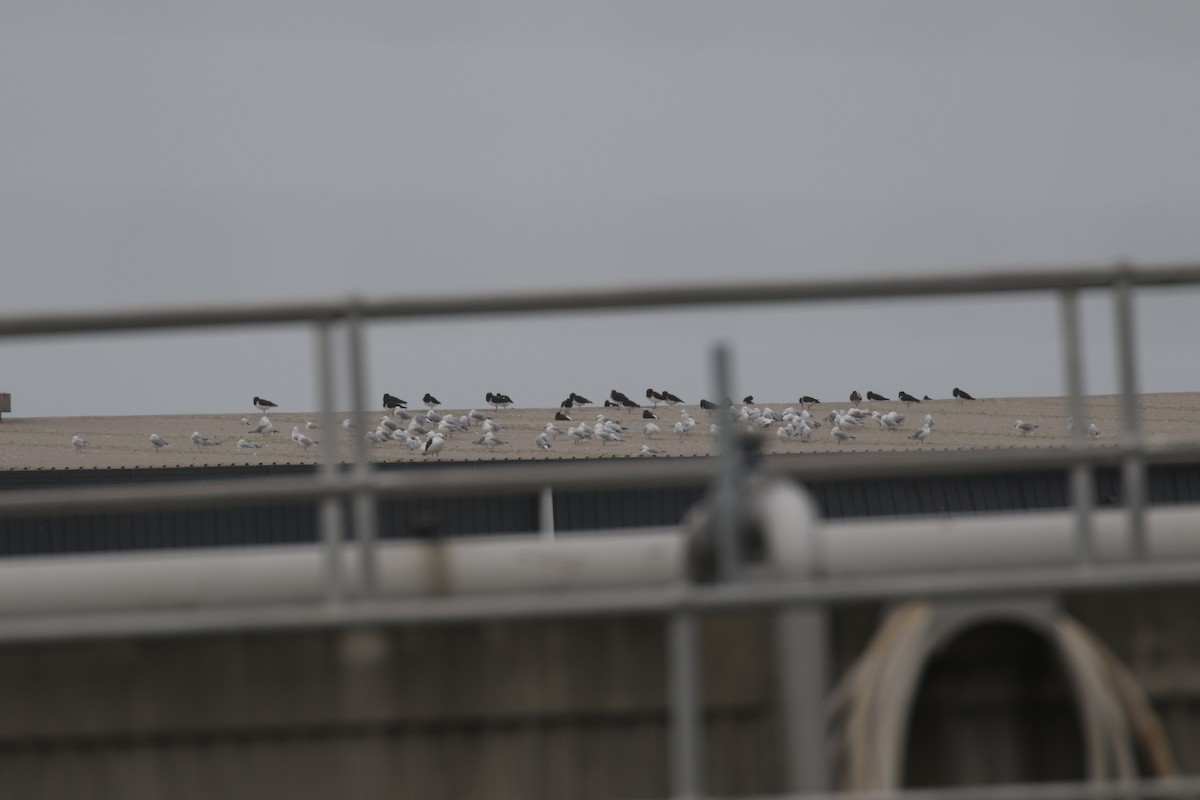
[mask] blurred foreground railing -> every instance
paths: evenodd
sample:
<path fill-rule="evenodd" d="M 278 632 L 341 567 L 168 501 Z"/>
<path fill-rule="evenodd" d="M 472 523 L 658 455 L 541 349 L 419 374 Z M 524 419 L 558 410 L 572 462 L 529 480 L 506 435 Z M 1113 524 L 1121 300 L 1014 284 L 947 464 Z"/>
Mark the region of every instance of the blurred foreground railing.
<path fill-rule="evenodd" d="M 339 366 L 346 367 L 358 431 L 366 430 L 364 326 L 370 321 L 689 307 L 878 300 L 1020 293 L 1049 294 L 1059 300 L 1064 365 L 1071 411 L 1077 420 L 1084 419 L 1078 302 L 1081 290 L 1103 290 L 1112 293 L 1123 426 L 1117 448 L 1088 448 L 1083 424 L 1074 426 L 1072 446 L 1058 450 L 938 454 L 935 468 L 927 454 L 813 458 L 813 468 L 861 476 L 932 470 L 1019 470 L 1066 466 L 1071 469 L 1076 558 L 1074 565 L 955 573 L 822 577 L 774 583 L 739 582 L 739 552 L 734 534 L 744 513 L 738 488 L 747 478 L 728 435 L 720 458 L 710 462 L 595 463 L 565 472 L 549 465 L 511 473 L 444 470 L 428 477 L 416 469 L 387 475 L 372 471 L 365 442 L 358 436 L 351 470 L 338 469 L 335 438 L 325 437 L 321 470 L 316 475 L 239 481 L 8 492 L 0 496 L 0 515 L 55 510 L 132 509 L 148 503 L 182 507 L 300 497 L 319 499 L 325 587 L 324 602 L 289 606 L 174 609 L 0 619 L 0 634 L 9 639 L 196 632 L 200 630 L 437 623 L 485 619 L 644 612 L 667 616 L 672 714 L 672 789 L 675 797 L 702 796 L 694 614 L 733 606 L 818 607 L 854 599 L 986 595 L 1200 583 L 1200 563 L 1152 563 L 1146 526 L 1146 463 L 1200 459 L 1200 447 L 1148 447 L 1142 439 L 1136 405 L 1136 345 L 1133 297 L 1138 288 L 1200 284 L 1200 264 L 985 272 L 981 273 L 655 288 L 388 299 L 355 297 L 326 302 L 207 306 L 0 317 L 0 338 L 262 325 L 310 325 L 316 333 L 316 371 L 324 427 L 335 429 L 333 377 Z M 385 599 L 376 595 L 380 580 L 374 501 L 392 494 L 524 490 L 602 482 L 611 485 L 695 480 L 696 476 L 714 477 L 719 565 L 717 585 L 501 595 L 497 596 Z M 955 800 L 960 797 L 1089 798 L 1198 795 L 1200 783 L 1185 781 L 986 788 L 870 795 Z M 1129 560 L 1098 564 L 1090 474 L 1098 464 L 1121 465 Z M 342 559 L 347 541 L 356 541 L 355 591 L 348 591 Z M 726 353 L 719 347 L 714 356 L 714 396 L 725 397 Z M 824 692 L 820 671 L 801 671 L 808 692 Z M 828 777 L 819 774 L 796 789 L 823 789 Z M 333 335 L 344 327 L 346 352 L 337 356 Z M 814 641 L 810 659 L 824 658 L 823 644 Z M 348 523 L 341 510 L 348 500 L 353 510 Z"/>

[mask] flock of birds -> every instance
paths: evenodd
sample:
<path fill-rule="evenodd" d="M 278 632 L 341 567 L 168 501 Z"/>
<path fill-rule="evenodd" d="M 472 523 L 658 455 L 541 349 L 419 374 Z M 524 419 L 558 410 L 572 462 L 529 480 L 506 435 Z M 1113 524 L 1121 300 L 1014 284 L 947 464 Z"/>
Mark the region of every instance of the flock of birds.
<path fill-rule="evenodd" d="M 800 408 L 790 407 L 781 412 L 754 406 L 754 396 L 745 396 L 740 406 L 727 398 L 721 403 L 700 399 L 698 406 L 710 414 L 709 433 L 719 433 L 721 421 L 718 411 L 725 410 L 725 421 L 762 434 L 773 428 L 777 439 L 810 442 L 822 426 L 829 424 L 829 436 L 840 445 L 856 438 L 856 432 L 872 424 L 884 430 L 900 430 L 908 420 L 898 409 L 884 412 L 863 407 L 864 396 L 854 389 L 849 396 L 850 406 L 843 410 L 832 410 L 818 420 L 809 409 L 822 401 L 809 395 L 799 397 Z M 384 392 L 382 407 L 388 412 L 374 429 L 362 433 L 367 443 L 376 447 L 394 441 L 413 451 L 437 458 L 452 437 L 477 428 L 481 433 L 471 441 L 491 451 L 508 443 L 500 436 L 506 425 L 474 409 L 464 415 L 441 414 L 436 410 L 442 403 L 429 392 L 421 400 L 427 410 L 409 411 L 407 401 Z M 599 412 L 593 425 L 583 421 L 574 424 L 569 412 L 594 404 L 590 399 L 573 392 L 561 402 L 555 416 L 533 440 L 538 449 L 551 450 L 560 436 L 575 444 L 596 439 L 602 444 L 623 442 L 631 426 Z M 649 408 L 614 388 L 603 402 L 604 409 L 642 409 L 641 434 L 649 440 L 662 433 L 657 412 L 659 406 L 679 406 L 680 419 L 670 427 L 679 438 L 689 435 L 699 424 L 686 407 L 685 400 L 670 392 L 647 389 L 645 395 Z M 252 404 L 263 414 L 256 424 L 242 417 L 248 435 L 279 434 L 267 415 L 278 404 L 255 395 Z M 303 433 L 298 425 L 292 427 L 291 440 L 305 452 L 320 443 L 308 434 L 322 429 L 319 423 L 307 421 Z M 932 414 L 925 414 L 921 422 L 906 438 L 922 443 L 931 438 L 935 424 Z M 502 393 L 487 392 L 484 399 L 496 412 L 513 404 L 511 397 Z M 196 449 L 222 446 L 222 442 L 195 431 L 190 438 Z M 926 394 L 922 399 L 901 390 L 896 397 L 908 407 L 932 399 Z M 240 436 L 234 446 L 241 450 L 259 450 L 263 442 Z M 1018 419 L 1012 427 L 1024 436 L 1037 430 L 1040 425 Z M 161 435 L 151 432 L 149 442 L 157 452 L 171 445 Z M 86 439 L 76 434 L 70 442 L 77 452 L 90 446 Z M 890 398 L 868 390 L 864 402 L 891 402 Z M 641 455 L 661 455 L 664 451 L 648 443 L 641 445 Z M 975 401 L 972 395 L 955 386 L 952 396 L 961 401 Z M 1086 428 L 1089 438 L 1098 439 L 1102 434 L 1093 422 Z M 345 418 L 342 427 L 353 432 L 354 421 Z M 1073 430 L 1073 419 L 1067 418 L 1068 430 Z"/>

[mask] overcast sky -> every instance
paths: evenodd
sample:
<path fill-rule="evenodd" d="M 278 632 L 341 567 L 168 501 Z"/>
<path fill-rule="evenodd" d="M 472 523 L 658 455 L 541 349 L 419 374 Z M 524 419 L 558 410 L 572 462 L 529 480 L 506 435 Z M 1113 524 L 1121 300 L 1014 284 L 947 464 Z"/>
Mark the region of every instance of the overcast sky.
<path fill-rule="evenodd" d="M 49 2 L 7 4 L 0 25 L 0 313 L 337 297 L 353 292 L 388 296 L 792 279 L 1199 259 L 1200 246 L 1200 5 L 1190 2 L 606 2 L 407 3 L 354 0 L 327 2 Z M 598 399 L 615 387 L 632 395 L 654 385 L 694 401 L 710 393 L 709 350 L 719 340 L 732 348 L 735 394 L 791 403 L 801 394 L 843 400 L 851 389 L 947 396 L 956 384 L 980 396 L 1049 395 L 1064 391 L 1053 301 L 1012 296 L 1002 299 L 747 308 L 372 325 L 368 382 L 372 402 L 385 390 L 414 401 L 429 390 L 450 407 L 483 407 L 485 391 L 504 391 L 520 405 L 554 405 L 572 390 Z M 172 334 L 0 341 L 0 391 L 12 391 L 15 414 L 252 413 L 251 396 L 265 395 L 293 412 L 317 407 L 310 331 L 291 327 Z M 1138 297 L 1141 390 L 1195 391 L 1200 291 Z M 1116 390 L 1108 300 L 1086 303 L 1088 391 Z"/>

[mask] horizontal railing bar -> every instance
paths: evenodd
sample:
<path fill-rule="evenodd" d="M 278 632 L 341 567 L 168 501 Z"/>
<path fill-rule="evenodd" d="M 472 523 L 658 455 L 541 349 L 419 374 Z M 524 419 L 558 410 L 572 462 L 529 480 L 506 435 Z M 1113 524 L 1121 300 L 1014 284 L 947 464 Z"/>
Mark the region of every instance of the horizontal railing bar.
<path fill-rule="evenodd" d="M 115 309 L 110 311 L 38 313 L 0 317 L 0 337 L 315 322 L 349 317 L 407 319 L 471 315 L 518 314 L 744 304 L 937 297 L 951 295 L 1030 292 L 1111 287 L 1119 281 L 1135 286 L 1165 286 L 1200 283 L 1200 264 L 997 270 L 982 272 L 897 276 L 884 275 L 850 278 L 618 289 L 603 287 L 555 292 L 384 298 L 353 296 L 340 300 L 142 309 Z"/>
<path fill-rule="evenodd" d="M 714 458 L 649 459 L 636 457 L 603 459 L 571 464 L 570 470 L 555 462 L 507 464 L 504 469 L 472 466 L 396 471 L 374 471 L 364 475 L 345 470 L 334 475 L 311 474 L 297 476 L 208 480 L 0 491 L 0 517 L 18 514 L 82 511 L 116 511 L 152 505 L 156 508 L 209 506 L 219 504 L 244 504 L 334 496 L 343 498 L 364 490 L 384 496 L 448 496 L 478 492 L 509 493 L 555 489 L 590 489 L 602 486 L 614 488 L 645 486 L 648 479 L 660 486 L 688 486 L 709 481 L 715 472 Z M 1117 466 L 1128 451 L 1117 447 L 1066 446 L 1049 450 L 1024 449 L 861 453 L 822 453 L 768 457 L 762 461 L 762 474 L 805 481 L 906 476 L 961 475 L 1063 469 L 1079 464 L 1095 467 Z M 1200 445 L 1147 446 L 1138 451 L 1149 466 L 1200 461 Z"/>
<path fill-rule="evenodd" d="M 756 795 L 742 800 L 1009 800 L 1124 800 L 1128 798 L 1167 798 L 1200 796 L 1200 776 L 1180 776 L 1180 777 L 1080 782 L 1033 783 L 998 785 L 965 785 L 942 788 L 908 789 L 893 791 L 860 791 L 799 793 L 782 795 Z"/>
<path fill-rule="evenodd" d="M 309 603 L 206 606 L 202 608 L 0 617 L 0 642 L 63 639 L 89 639 L 128 636 L 164 636 L 221 632 L 404 625 L 428 625 L 572 618 L 619 615 L 661 615 L 680 610 L 707 611 L 833 604 L 919 597 L 979 597 L 1035 593 L 1131 590 L 1189 585 L 1200 581 L 1200 560 L 1166 562 L 1131 562 L 1082 568 L 1072 566 L 1009 568 L 1001 570 L 853 576 L 798 582 L 728 584 L 712 587 L 681 584 L 644 588 L 630 587 L 548 592 L 494 593 L 433 598 L 367 599 L 335 605 Z"/>

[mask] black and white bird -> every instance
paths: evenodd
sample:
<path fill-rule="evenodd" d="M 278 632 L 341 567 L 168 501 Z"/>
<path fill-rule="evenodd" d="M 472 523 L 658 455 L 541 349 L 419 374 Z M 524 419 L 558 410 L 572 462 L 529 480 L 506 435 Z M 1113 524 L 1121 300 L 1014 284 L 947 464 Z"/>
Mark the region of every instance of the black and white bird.
<path fill-rule="evenodd" d="M 560 410 L 555 415 L 555 421 L 571 421 L 571 417 Z"/>
<path fill-rule="evenodd" d="M 441 404 L 441 403 L 436 397 L 429 393 L 426 393 L 423 398 L 423 401 L 431 410 L 437 406 Z"/>
<path fill-rule="evenodd" d="M 642 418 L 650 420 L 658 419 L 658 416 L 649 409 L 645 409 L 642 414 Z"/>
<path fill-rule="evenodd" d="M 253 399 L 253 403 L 260 411 L 265 413 L 269 409 L 277 407 L 277 404 L 267 399 L 256 396 Z"/>
<path fill-rule="evenodd" d="M 676 395 L 665 390 L 660 392 L 660 393 L 664 401 L 669 405 L 679 405 L 684 404 L 685 401 Z"/>
<path fill-rule="evenodd" d="M 404 400 L 385 392 L 383 396 L 383 405 L 384 409 L 407 408 L 407 401 Z"/>
<path fill-rule="evenodd" d="M 156 451 L 159 451 L 163 448 L 169 446 L 169 443 L 157 434 L 152 432 L 149 437 L 150 443 L 155 447 Z"/>
<path fill-rule="evenodd" d="M 866 396 L 868 401 L 887 401 L 890 399 L 883 396 L 869 389 Z"/>
<path fill-rule="evenodd" d="M 609 398 L 612 404 L 619 407 L 623 402 L 629 400 L 628 396 L 621 392 L 615 389 L 611 389 Z"/>
<path fill-rule="evenodd" d="M 653 406 L 656 407 L 659 402 L 665 402 L 662 393 L 647 387 L 646 392 L 646 398 L 651 401 Z"/>
<path fill-rule="evenodd" d="M 818 404 L 822 401 L 814 397 L 807 395 L 799 397 L 798 401 L 805 407 Z"/>
<path fill-rule="evenodd" d="M 957 387 L 953 388 L 953 397 L 962 400 L 976 400 L 973 396 Z"/>
<path fill-rule="evenodd" d="M 509 396 L 500 393 L 486 392 L 485 397 L 487 403 L 493 406 L 495 410 L 499 411 L 499 408 L 511 406 L 513 401 Z"/>
<path fill-rule="evenodd" d="M 903 390 L 901 390 L 898 395 L 899 399 L 907 404 L 916 403 L 922 402 L 919 399 Z"/>
<path fill-rule="evenodd" d="M 579 394 L 572 392 L 570 398 L 574 404 L 582 407 L 593 403 L 591 400 Z"/>
<path fill-rule="evenodd" d="M 853 405 L 857 406 L 862 400 L 862 396 L 857 390 L 853 390 L 850 394 L 849 399 Z"/>
<path fill-rule="evenodd" d="M 440 452 L 444 449 L 445 441 L 443 437 L 437 432 L 428 433 L 427 439 L 423 447 L 423 455 L 433 455 L 440 459 Z"/>
<path fill-rule="evenodd" d="M 743 398 L 742 404 L 754 404 L 754 399 L 753 395 L 748 395 Z"/>
<path fill-rule="evenodd" d="M 713 402 L 706 399 L 701 399 L 700 404 L 700 409 L 711 411 L 719 409 L 719 405 Z"/>

